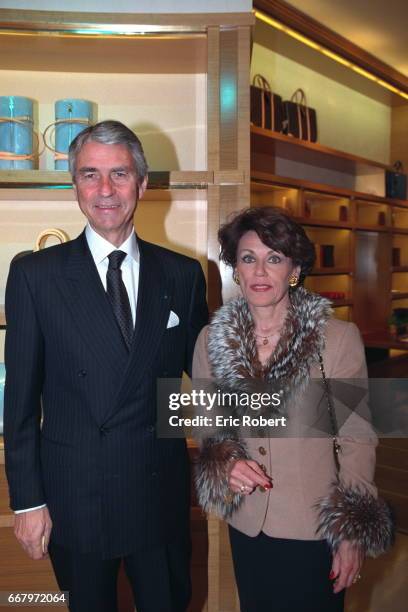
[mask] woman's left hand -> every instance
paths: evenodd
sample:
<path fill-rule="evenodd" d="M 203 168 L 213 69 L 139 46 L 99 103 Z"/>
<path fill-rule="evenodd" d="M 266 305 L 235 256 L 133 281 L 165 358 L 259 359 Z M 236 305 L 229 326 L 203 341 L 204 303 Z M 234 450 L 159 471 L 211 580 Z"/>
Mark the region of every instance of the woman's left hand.
<path fill-rule="evenodd" d="M 333 557 L 333 561 L 330 575 L 330 579 L 334 579 L 333 589 L 334 593 L 338 593 L 345 588 L 349 587 L 360 578 L 360 572 L 364 559 L 364 555 L 360 547 L 352 542 L 346 540 L 341 542 L 337 551 Z"/>

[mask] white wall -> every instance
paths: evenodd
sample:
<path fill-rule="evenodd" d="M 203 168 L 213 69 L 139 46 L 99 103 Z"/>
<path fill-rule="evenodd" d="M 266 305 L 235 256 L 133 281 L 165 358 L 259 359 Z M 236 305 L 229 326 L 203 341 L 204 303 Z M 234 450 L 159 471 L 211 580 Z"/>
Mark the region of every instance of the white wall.
<path fill-rule="evenodd" d="M 370 81 L 337 64 L 328 58 L 268 26 L 256 21 L 251 67 L 251 78 L 255 73 L 260 73 L 267 78 L 273 91 L 282 96 L 283 100 L 289 100 L 296 89 L 301 88 L 306 92 L 308 105 L 317 110 L 318 130 L 318 143 L 383 163 L 390 163 L 391 110 L 388 93 L 383 100 L 378 96 L 379 92 L 373 89 Z"/>

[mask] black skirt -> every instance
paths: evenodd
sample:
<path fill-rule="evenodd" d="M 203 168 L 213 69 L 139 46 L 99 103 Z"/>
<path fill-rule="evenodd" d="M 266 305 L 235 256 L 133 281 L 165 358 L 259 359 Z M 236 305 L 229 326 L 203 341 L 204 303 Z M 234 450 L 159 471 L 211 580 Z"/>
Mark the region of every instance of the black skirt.
<path fill-rule="evenodd" d="M 236 581 L 240 598 L 241 612 L 344 612 L 344 590 L 338 594 L 333 594 L 333 581 L 329 579 L 332 561 L 331 553 L 325 541 L 307 541 L 272 538 L 261 532 L 257 537 L 250 537 L 231 527 L 229 529 Z"/>

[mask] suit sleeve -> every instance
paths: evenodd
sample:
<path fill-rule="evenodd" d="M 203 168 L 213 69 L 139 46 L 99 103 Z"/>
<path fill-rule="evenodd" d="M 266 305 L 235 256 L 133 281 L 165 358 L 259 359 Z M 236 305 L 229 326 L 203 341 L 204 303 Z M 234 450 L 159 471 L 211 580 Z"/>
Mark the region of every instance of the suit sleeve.
<path fill-rule="evenodd" d="M 37 316 L 33 296 L 20 260 L 11 266 L 6 289 L 6 315 L 7 325 L 5 349 L 6 378 L 4 404 L 4 424 L 5 462 L 10 494 L 10 505 L 13 511 L 43 505 L 46 501 L 44 495 L 41 476 L 40 445 L 41 397 L 44 374 L 44 342 Z"/>
<path fill-rule="evenodd" d="M 201 330 L 208 323 L 208 310 L 206 298 L 206 284 L 204 275 L 201 267 L 199 263 L 195 262 L 188 318 L 188 334 L 186 347 L 185 366 L 185 370 L 190 377 L 192 374 L 192 365 L 194 349 L 197 338 Z"/>
<path fill-rule="evenodd" d="M 388 549 L 392 542 L 394 529 L 390 511 L 386 503 L 379 496 L 374 482 L 375 462 L 375 450 L 378 442 L 377 437 L 371 425 L 367 397 L 367 371 L 363 344 L 357 326 L 349 323 L 341 337 L 336 337 L 336 348 L 333 352 L 336 356 L 327 375 L 331 378 L 332 397 L 335 407 L 339 402 L 336 390 L 336 379 L 349 379 L 357 393 L 360 391 L 360 400 L 353 409 L 348 411 L 344 423 L 338 420 L 338 434 L 337 439 L 340 445 L 338 456 L 339 469 L 338 480 L 333 486 L 331 493 L 319 502 L 318 507 L 320 519 L 319 534 L 327 539 L 331 547 L 335 551 L 343 539 L 358 543 L 368 556 L 377 556 Z M 342 410 L 336 410 L 336 415 Z"/>

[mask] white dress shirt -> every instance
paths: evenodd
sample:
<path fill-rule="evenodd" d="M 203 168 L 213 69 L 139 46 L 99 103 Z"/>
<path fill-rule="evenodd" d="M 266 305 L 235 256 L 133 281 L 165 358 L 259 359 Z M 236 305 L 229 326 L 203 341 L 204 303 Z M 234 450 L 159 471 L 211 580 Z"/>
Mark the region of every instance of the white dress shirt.
<path fill-rule="evenodd" d="M 102 237 L 88 224 L 85 231 L 86 239 L 102 283 L 106 292 L 106 276 L 109 264 L 108 255 L 115 250 L 126 252 L 126 256 L 121 264 L 122 278 L 128 294 L 133 322 L 135 326 L 140 264 L 140 256 L 136 236 L 133 231 L 120 247 L 116 247 Z"/>
<path fill-rule="evenodd" d="M 101 236 L 88 224 L 85 230 L 86 239 L 103 286 L 106 292 L 106 275 L 109 263 L 108 256 L 113 250 L 121 250 L 127 254 L 121 265 L 122 277 L 124 283 L 128 294 L 133 322 L 135 326 L 140 264 L 140 258 L 137 240 L 133 231 L 123 244 L 117 247 L 106 240 Z M 31 511 L 45 507 L 45 504 L 39 506 L 15 511 L 15 514 Z"/>

